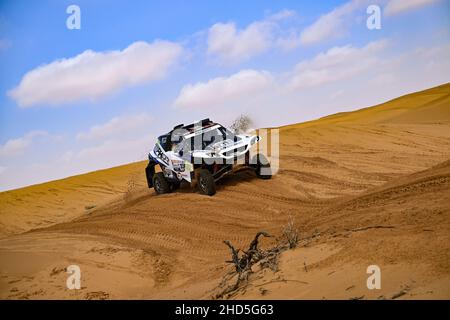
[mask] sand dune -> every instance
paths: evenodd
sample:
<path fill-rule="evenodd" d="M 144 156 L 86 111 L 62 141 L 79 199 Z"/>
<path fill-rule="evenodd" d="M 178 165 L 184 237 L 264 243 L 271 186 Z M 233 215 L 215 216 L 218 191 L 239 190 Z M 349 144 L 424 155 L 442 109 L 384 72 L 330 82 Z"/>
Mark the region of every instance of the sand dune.
<path fill-rule="evenodd" d="M 144 164 L 140 162 L 105 170 L 101 170 L 90 173 L 10 191 L 0 192 L 0 237 L 1 237 L 51 225 L 81 216 L 95 208 L 124 197 L 136 188 L 142 188 L 146 183 L 141 171 Z"/>
<path fill-rule="evenodd" d="M 144 162 L 137 163 L 21 189 L 0 193 L 0 235 L 0 297 L 9 299 L 64 298 L 74 299 L 155 298 L 210 298 L 214 289 L 230 266 L 224 262 L 230 255 L 222 240 L 228 239 L 239 247 L 245 247 L 257 231 L 266 230 L 276 236 L 291 215 L 303 237 L 315 236 L 296 249 L 283 253 L 278 273 L 255 271 L 247 288 L 229 298 L 445 298 L 450 299 L 450 201 L 450 83 L 442 86 L 409 95 L 372 107 L 280 128 L 280 171 L 272 180 L 257 180 L 252 172 L 243 171 L 222 180 L 214 197 L 204 197 L 185 187 L 172 194 L 157 196 L 144 185 Z M 82 271 L 82 290 L 67 290 L 65 286 L 67 275 L 63 270 L 70 264 L 78 264 Z M 372 264 L 380 265 L 384 281 L 381 290 L 367 290 L 366 285 L 366 267 Z M 268 247 L 275 240 L 266 238 L 261 244 Z"/>
<path fill-rule="evenodd" d="M 450 233 L 450 209 L 448 204 L 450 185 L 450 161 L 446 161 L 430 169 L 403 177 L 394 182 L 385 184 L 366 192 L 361 195 L 344 198 L 320 212 L 320 216 L 298 217 L 298 221 L 320 231 L 314 239 L 307 242 L 307 247 L 284 253 L 279 272 L 254 276 L 252 283 L 245 291 L 236 294 L 234 298 L 261 298 L 261 288 L 265 291 L 264 298 L 318 298 L 322 297 L 329 298 L 379 298 L 388 299 L 402 293 L 401 298 L 435 298 L 448 299 L 450 295 Z M 381 290 L 367 290 L 365 269 L 372 263 L 381 267 L 383 278 Z"/>

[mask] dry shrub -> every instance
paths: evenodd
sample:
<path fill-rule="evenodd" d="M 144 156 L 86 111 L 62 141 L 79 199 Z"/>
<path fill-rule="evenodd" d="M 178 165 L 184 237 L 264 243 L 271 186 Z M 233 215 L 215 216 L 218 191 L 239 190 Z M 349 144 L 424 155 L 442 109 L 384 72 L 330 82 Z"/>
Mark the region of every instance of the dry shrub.
<path fill-rule="evenodd" d="M 251 127 L 253 123 L 253 122 L 249 116 L 241 114 L 239 117 L 234 120 L 230 127 L 230 130 L 234 132 L 232 133 L 239 134 L 244 133 L 248 131 Z"/>
<path fill-rule="evenodd" d="M 224 241 L 231 251 L 231 260 L 225 262 L 234 264 L 234 269 L 226 274 L 219 285 L 219 292 L 212 297 L 218 299 L 230 296 L 247 286 L 250 274 L 253 273 L 252 267 L 258 265 L 260 270 L 268 268 L 274 272 L 278 271 L 278 267 L 279 257 L 282 252 L 286 250 L 296 248 L 299 242 L 299 233 L 294 223 L 294 219 L 290 216 L 287 224 L 283 227 L 281 239 L 277 239 L 276 245 L 266 250 L 258 248 L 260 236 L 269 237 L 273 237 L 265 231 L 258 232 L 249 246 L 247 250 L 236 249 L 228 240 Z"/>
<path fill-rule="evenodd" d="M 294 220 L 292 216 L 289 216 L 289 218 L 288 222 L 282 231 L 283 238 L 287 243 L 288 244 L 290 249 L 296 248 L 299 242 L 299 234 L 298 230 L 295 226 Z"/>
<path fill-rule="evenodd" d="M 235 292 L 239 289 L 247 284 L 249 276 L 252 272 L 252 266 L 259 262 L 264 260 L 269 257 L 269 251 L 264 251 L 258 247 L 260 236 L 271 237 L 271 235 L 264 231 L 258 232 L 246 251 L 240 249 L 236 249 L 231 243 L 230 241 L 226 240 L 223 242 L 230 248 L 231 254 L 231 260 L 225 261 L 234 265 L 235 269 L 225 275 L 219 285 L 220 291 L 212 298 L 218 299 L 222 298 L 226 295 Z"/>

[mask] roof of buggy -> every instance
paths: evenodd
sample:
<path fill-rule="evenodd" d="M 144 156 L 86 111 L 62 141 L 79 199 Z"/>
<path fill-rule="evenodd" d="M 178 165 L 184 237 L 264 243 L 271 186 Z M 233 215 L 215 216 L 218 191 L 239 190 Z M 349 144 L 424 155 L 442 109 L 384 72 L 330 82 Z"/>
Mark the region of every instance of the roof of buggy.
<path fill-rule="evenodd" d="M 193 133 L 194 131 L 198 131 L 198 130 L 207 128 L 218 124 L 212 121 L 208 118 L 205 119 L 201 120 L 188 125 L 180 124 L 174 127 L 173 130 L 179 129 L 183 129 L 188 131 L 189 133 Z"/>

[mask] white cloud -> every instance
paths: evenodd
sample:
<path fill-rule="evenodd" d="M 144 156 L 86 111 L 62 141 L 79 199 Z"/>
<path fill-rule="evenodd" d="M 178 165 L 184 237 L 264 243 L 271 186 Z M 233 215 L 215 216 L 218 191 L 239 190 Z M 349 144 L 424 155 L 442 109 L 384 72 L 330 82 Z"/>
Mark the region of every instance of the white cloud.
<path fill-rule="evenodd" d="M 33 131 L 20 138 L 10 140 L 0 147 L 0 167 L 6 167 L 0 180 L 0 190 L 4 190 L 61 178 L 82 173 L 146 159 L 148 153 L 153 146 L 155 129 L 159 124 L 155 123 L 152 116 L 145 112 L 133 114 L 126 114 L 112 118 L 72 137 L 65 135 L 63 140 L 59 135 L 50 135 L 43 131 Z"/>
<path fill-rule="evenodd" d="M 450 43 L 446 43 L 441 45 L 433 47 L 421 47 L 416 49 L 414 53 L 418 58 L 423 61 L 423 65 L 427 71 L 435 70 L 440 70 L 439 74 L 445 76 L 446 79 L 450 78 Z"/>
<path fill-rule="evenodd" d="M 97 145 L 84 148 L 77 152 L 73 153 L 69 163 L 76 163 L 78 167 L 82 168 L 82 171 L 92 170 L 100 168 L 104 168 L 127 163 L 144 160 L 152 146 L 153 135 L 146 135 L 132 139 L 115 139 L 107 140 Z"/>
<path fill-rule="evenodd" d="M 0 166 L 0 175 L 1 175 L 5 172 L 7 168 L 3 166 Z"/>
<path fill-rule="evenodd" d="M 312 24 L 304 29 L 300 35 L 300 42 L 305 45 L 309 45 L 341 37 L 347 33 L 350 26 L 357 21 L 358 13 L 362 16 L 366 14 L 366 10 L 367 6 L 374 4 L 373 1 L 367 0 L 351 0 L 335 8 L 331 11 L 322 15 Z M 390 0 L 384 8 L 384 12 L 387 16 L 414 9 L 439 1 L 440 0 Z M 381 0 L 377 2 L 382 5 L 388 0 Z"/>
<path fill-rule="evenodd" d="M 252 57 L 262 53 L 269 49 L 277 46 L 280 42 L 279 40 L 285 31 L 279 24 L 283 21 L 291 18 L 296 15 L 295 11 L 285 9 L 268 16 L 262 20 L 253 22 L 244 28 L 239 29 L 234 22 L 222 23 L 217 23 L 210 27 L 208 31 L 207 46 L 207 51 L 208 55 L 217 58 L 218 62 L 225 64 L 234 64 L 245 61 Z"/>
<path fill-rule="evenodd" d="M 387 72 L 385 73 L 381 73 L 375 76 L 371 81 L 374 85 L 385 85 L 394 84 L 396 79 L 395 75 L 391 72 Z"/>
<path fill-rule="evenodd" d="M 8 140 L 4 145 L 0 145 L 0 157 L 11 157 L 21 155 L 26 151 L 28 147 L 30 147 L 34 139 L 38 137 L 49 135 L 44 131 L 32 131 L 21 137 Z"/>
<path fill-rule="evenodd" d="M 89 130 L 77 134 L 76 138 L 82 147 L 77 150 L 68 150 L 60 157 L 61 161 L 70 164 L 75 164 L 82 171 L 92 170 L 144 159 L 151 144 L 153 136 L 151 132 L 153 128 L 152 123 L 154 118 L 148 114 L 144 112 L 138 114 L 124 115 L 115 117 L 104 123 L 92 126 Z"/>
<path fill-rule="evenodd" d="M 355 77 L 373 69 L 374 74 L 382 61 L 380 53 L 387 45 L 387 40 L 378 40 L 360 48 L 349 45 L 338 47 L 334 47 L 307 60 L 303 60 L 295 66 L 293 70 L 283 74 L 272 74 L 267 71 L 249 70 L 243 70 L 228 77 L 218 77 L 205 82 L 200 82 L 193 84 L 188 84 L 183 87 L 174 103 L 176 107 L 194 110 L 228 105 L 256 105 L 251 103 L 244 103 L 263 96 L 269 99 L 280 95 L 280 88 L 286 88 L 292 90 L 306 89 L 334 82 L 347 80 L 351 81 Z"/>
<path fill-rule="evenodd" d="M 86 141 L 91 140 L 95 140 L 110 139 L 114 137 L 122 136 L 126 136 L 128 134 L 132 134 L 143 128 L 149 127 L 152 120 L 151 116 L 145 113 L 140 113 L 142 114 L 128 115 L 113 118 L 103 124 L 96 125 L 92 127 L 86 132 L 80 132 L 77 136 L 77 140 L 82 140 Z"/>
<path fill-rule="evenodd" d="M 295 30 L 291 30 L 286 36 L 280 37 L 276 40 L 276 45 L 286 51 L 288 51 L 296 48 L 300 46 L 301 43 L 300 36 Z"/>
<path fill-rule="evenodd" d="M 124 137 L 115 136 L 98 142 L 92 145 L 85 146 L 77 150 L 66 150 L 59 158 L 62 167 L 66 167 L 71 174 L 77 174 L 110 167 L 146 159 L 148 153 L 153 146 L 154 137 L 148 129 L 144 132 Z"/>
<path fill-rule="evenodd" d="M 278 21 L 283 20 L 294 17 L 296 16 L 296 12 L 292 10 L 284 9 L 280 11 L 273 14 L 269 16 L 267 20 Z"/>
<path fill-rule="evenodd" d="M 387 3 L 387 4 L 384 9 L 384 13 L 388 16 L 394 15 L 397 14 L 411 10 L 437 2 L 439 0 L 392 0 Z"/>
<path fill-rule="evenodd" d="M 41 66 L 26 73 L 18 86 L 8 93 L 21 107 L 29 107 L 34 105 L 47 103 L 53 105 L 63 104 L 83 99 L 95 99 L 125 87 L 163 78 L 171 67 L 181 55 L 182 47 L 178 44 L 165 41 L 156 41 L 152 43 L 142 42 L 136 42 L 121 51 L 96 52 L 91 50 L 87 50 L 72 58 L 58 60 L 46 65 Z"/>
<path fill-rule="evenodd" d="M 338 81 L 351 78 L 375 66 L 379 60 L 377 53 L 385 47 L 388 42 L 384 40 L 373 42 L 361 48 L 354 47 L 349 45 L 338 47 L 334 47 L 325 52 L 319 54 L 310 60 L 306 60 L 301 62 L 296 66 L 291 78 L 289 86 L 294 89 L 305 88 L 317 86 L 332 82 Z"/>
<path fill-rule="evenodd" d="M 235 23 L 219 23 L 215 24 L 209 29 L 208 38 L 208 54 L 217 56 L 222 63 L 235 63 L 240 62 L 265 51 L 271 46 L 272 38 L 272 23 L 264 21 L 262 22 L 255 22 L 241 30 L 237 29 Z"/>
<path fill-rule="evenodd" d="M 369 1 L 365 0 L 352 0 L 319 17 L 314 23 L 303 30 L 300 36 L 301 43 L 307 45 L 316 43 L 339 37 L 345 34 L 349 25 L 353 22 L 351 16 L 357 8 L 361 8 L 365 5 L 368 5 Z"/>
<path fill-rule="evenodd" d="M 188 108 L 192 109 L 206 107 L 212 107 L 222 105 L 244 97 L 245 98 L 251 97 L 254 94 L 265 90 L 274 84 L 271 74 L 267 71 L 243 70 L 228 77 L 220 77 L 212 79 L 206 82 L 201 82 L 194 84 L 185 85 L 182 89 L 174 104 L 176 107 Z"/>
<path fill-rule="evenodd" d="M 85 132 L 81 132 L 75 136 L 77 143 L 70 145 L 70 149 L 66 147 L 59 152 L 54 158 L 52 163 L 45 164 L 43 163 L 36 165 L 47 171 L 57 163 L 58 170 L 55 170 L 53 178 L 58 178 L 106 168 L 146 159 L 149 151 L 152 147 L 154 136 L 151 132 L 154 130 L 153 119 L 150 115 L 144 112 L 138 114 L 117 116 L 104 123 L 93 126 Z M 39 180 L 49 180 L 43 177 Z"/>
<path fill-rule="evenodd" d="M 146 159 L 148 153 L 152 146 L 153 138 L 152 134 L 134 138 L 124 139 L 116 139 L 108 140 L 92 146 L 88 146 L 78 150 L 66 150 L 59 154 L 54 154 L 46 159 L 32 160 L 27 163 L 15 164 L 16 163 L 7 164 L 7 169 L 2 173 L 0 181 L 0 190 L 2 191 L 34 184 L 92 171 Z"/>

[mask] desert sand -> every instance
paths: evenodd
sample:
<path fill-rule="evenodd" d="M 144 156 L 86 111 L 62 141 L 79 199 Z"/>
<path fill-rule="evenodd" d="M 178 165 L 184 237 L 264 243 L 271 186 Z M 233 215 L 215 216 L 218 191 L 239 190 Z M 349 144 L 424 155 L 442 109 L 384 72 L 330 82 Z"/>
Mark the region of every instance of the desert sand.
<path fill-rule="evenodd" d="M 280 127 L 280 171 L 270 180 L 258 180 L 251 171 L 242 171 L 219 182 L 217 195 L 210 197 L 202 196 L 186 186 L 171 194 L 157 196 L 145 186 L 145 161 L 0 193 L 0 299 L 210 299 L 222 278 L 233 267 L 226 263 L 231 254 L 222 241 L 229 240 L 237 247 L 245 248 L 259 230 L 264 230 L 277 237 L 291 216 L 302 238 L 297 248 L 281 254 L 278 271 L 254 270 L 246 287 L 225 298 L 235 299 L 450 299 L 450 83 L 438 87 L 404 96 L 374 107 L 333 115 L 309 122 Z M 81 267 L 81 290 L 68 290 L 66 267 L 73 264 Z M 378 265 L 381 270 L 381 289 L 367 290 L 368 265 Z M 261 240 L 262 248 L 273 245 L 273 237 Z"/>

